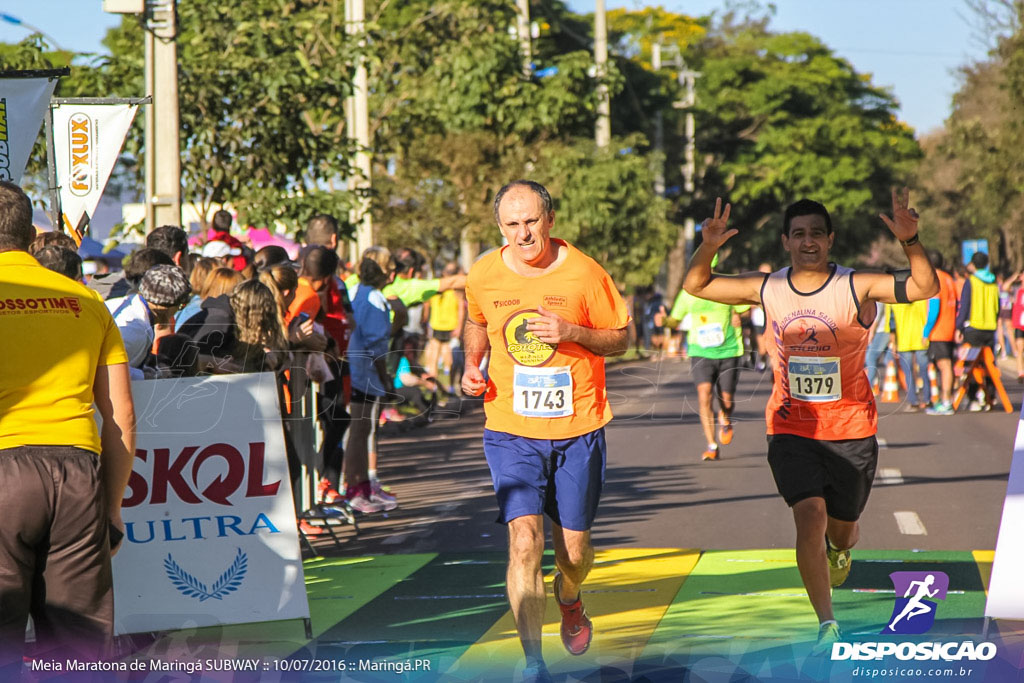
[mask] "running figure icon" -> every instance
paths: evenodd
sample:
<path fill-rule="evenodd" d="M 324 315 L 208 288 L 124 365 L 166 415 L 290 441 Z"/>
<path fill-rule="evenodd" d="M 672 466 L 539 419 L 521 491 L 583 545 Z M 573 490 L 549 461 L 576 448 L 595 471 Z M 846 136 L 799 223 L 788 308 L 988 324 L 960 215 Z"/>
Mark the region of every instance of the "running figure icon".
<path fill-rule="evenodd" d="M 908 621 L 914 617 L 930 613 L 934 610 L 934 605 L 923 601 L 925 597 L 932 598 L 939 594 L 939 589 L 929 590 L 936 580 L 934 574 L 928 574 L 924 580 L 911 582 L 908 587 L 903 597 L 910 598 L 898 616 L 889 624 L 888 629 L 895 632 L 895 625 L 904 618 Z M 915 591 L 916 586 L 916 592 L 912 598 L 910 593 Z"/>

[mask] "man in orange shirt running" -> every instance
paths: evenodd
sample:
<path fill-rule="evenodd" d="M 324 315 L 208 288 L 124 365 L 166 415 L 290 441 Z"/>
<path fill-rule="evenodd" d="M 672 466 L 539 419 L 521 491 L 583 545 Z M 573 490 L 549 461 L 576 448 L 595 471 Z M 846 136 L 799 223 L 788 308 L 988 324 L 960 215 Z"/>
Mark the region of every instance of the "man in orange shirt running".
<path fill-rule="evenodd" d="M 561 635 L 564 646 L 573 655 L 583 654 L 589 647 L 593 629 L 580 598 L 581 586 L 594 562 L 590 534 L 604 478 L 605 462 L 604 426 L 610 419 L 602 357 L 626 351 L 629 316 L 610 276 L 597 263 L 566 242 L 549 237 L 555 218 L 551 197 L 543 186 L 523 179 L 504 186 L 495 197 L 495 217 L 508 245 L 481 258 L 470 270 L 466 290 L 469 313 L 464 335 L 466 367 L 462 382 L 464 394 L 475 396 L 485 392 L 484 451 L 491 471 L 500 511 L 498 521 L 508 525 L 509 545 L 507 591 L 526 658 L 525 680 L 550 681 L 542 655 L 541 638 L 546 594 L 541 566 L 544 543 L 543 513 L 551 519 L 556 566 L 553 589 L 562 614 Z M 478 366 L 489 349 L 491 353 L 486 382 Z"/>
<path fill-rule="evenodd" d="M 820 623 L 816 653 L 826 652 L 841 635 L 832 610 L 830 588 L 843 584 L 850 570 L 850 550 L 859 537 L 858 519 L 868 499 L 877 461 L 877 410 L 864 366 L 869 330 L 876 314 L 876 303 L 906 303 L 931 297 L 940 291 L 937 278 L 918 236 L 917 213 L 908 208 L 908 192 L 892 192 L 892 217 L 880 216 L 902 245 L 910 263 L 909 277 L 880 273 L 857 273 L 828 260 L 835 237 L 827 210 L 821 204 L 805 199 L 788 206 L 784 216 L 781 240 L 792 266 L 767 275 L 757 272 L 732 276 L 711 273 L 711 262 L 720 247 L 740 231 L 727 228 L 730 205 L 722 211 L 720 198 L 716 203 L 714 216 L 703 223 L 703 242 L 692 257 L 683 287 L 694 296 L 731 305 L 763 305 L 766 314 L 768 339 L 774 367 L 774 386 L 766 411 L 769 461 L 779 492 L 792 509 L 797 532 L 796 557 L 800 574 Z"/>

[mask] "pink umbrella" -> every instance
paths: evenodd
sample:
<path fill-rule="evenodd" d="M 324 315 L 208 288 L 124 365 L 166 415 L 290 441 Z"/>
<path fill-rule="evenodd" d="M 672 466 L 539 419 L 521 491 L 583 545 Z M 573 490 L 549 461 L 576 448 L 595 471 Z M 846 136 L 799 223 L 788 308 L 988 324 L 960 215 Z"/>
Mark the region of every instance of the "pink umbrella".
<path fill-rule="evenodd" d="M 286 237 L 272 233 L 268 228 L 258 228 L 250 227 L 247 231 L 247 237 L 242 237 L 243 241 L 248 241 L 254 250 L 258 250 L 263 247 L 270 245 L 275 245 L 284 248 L 288 253 L 290 258 L 294 259 L 297 255 L 299 250 L 299 245 Z"/>

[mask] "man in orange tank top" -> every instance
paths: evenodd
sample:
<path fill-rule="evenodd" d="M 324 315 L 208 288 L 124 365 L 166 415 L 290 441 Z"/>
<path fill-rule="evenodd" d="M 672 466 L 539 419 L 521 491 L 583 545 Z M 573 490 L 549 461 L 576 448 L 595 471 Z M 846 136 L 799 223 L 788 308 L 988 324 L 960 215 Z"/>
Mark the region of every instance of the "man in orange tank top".
<path fill-rule="evenodd" d="M 593 628 L 581 602 L 581 586 L 594 562 L 590 534 L 604 478 L 605 458 L 604 426 L 611 418 L 604 376 L 604 357 L 625 352 L 629 319 L 625 305 L 608 274 L 593 260 L 564 241 L 550 237 L 555 215 L 547 189 L 537 183 L 519 180 L 504 186 L 495 197 L 495 217 L 508 245 L 482 256 L 471 268 L 466 287 L 468 313 L 464 334 L 466 365 L 461 387 L 466 395 L 485 395 L 484 451 L 492 476 L 500 513 L 498 521 L 508 526 L 509 554 L 507 592 L 526 659 L 522 680 L 550 681 L 541 648 L 545 603 L 545 589 L 541 561 L 545 543 L 543 516 L 551 518 L 556 571 L 552 590 L 562 614 L 561 640 L 568 653 L 581 656 L 589 647 Z M 478 367 L 489 349 L 491 353 L 486 381 Z"/>
<path fill-rule="evenodd" d="M 879 303 L 904 303 L 930 298 L 939 292 L 938 278 L 918 237 L 917 213 L 908 207 L 909 192 L 892 192 L 892 216 L 879 215 L 902 245 L 910 263 L 910 274 L 858 273 L 828 261 L 834 238 L 830 216 L 822 204 L 804 199 L 788 206 L 783 219 L 781 241 L 792 265 L 769 275 L 755 272 L 731 276 L 712 273 L 710 264 L 719 248 L 740 231 L 726 227 L 731 207 L 717 200 L 714 215 L 703 223 L 703 243 L 693 254 L 683 287 L 694 296 L 733 305 L 763 305 L 774 368 L 773 391 L 766 410 L 768 458 L 779 492 L 792 509 L 797 533 L 796 554 L 799 571 L 820 624 L 815 653 L 825 653 L 841 635 L 832 610 L 830 587 L 841 585 L 850 571 L 850 550 L 860 536 L 857 522 L 870 492 L 877 460 L 877 413 L 863 364 L 869 330 Z"/>

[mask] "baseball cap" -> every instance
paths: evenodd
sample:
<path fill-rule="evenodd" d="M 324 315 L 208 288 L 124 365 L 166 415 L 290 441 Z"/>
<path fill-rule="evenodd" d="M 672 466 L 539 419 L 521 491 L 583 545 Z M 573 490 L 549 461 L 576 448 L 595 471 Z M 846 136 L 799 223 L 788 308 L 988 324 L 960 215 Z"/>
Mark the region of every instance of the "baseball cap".
<path fill-rule="evenodd" d="M 139 292 L 148 303 L 156 305 L 169 307 L 179 305 L 185 302 L 191 293 L 191 287 L 188 279 L 183 270 L 177 266 L 165 265 L 157 265 L 146 271 L 139 286 Z"/>
<path fill-rule="evenodd" d="M 225 242 L 220 240 L 214 240 L 206 243 L 201 250 L 202 257 L 216 258 L 220 258 L 228 256 L 237 256 L 242 253 L 240 248 L 232 247 Z"/>

